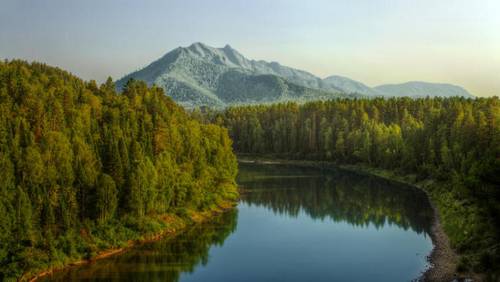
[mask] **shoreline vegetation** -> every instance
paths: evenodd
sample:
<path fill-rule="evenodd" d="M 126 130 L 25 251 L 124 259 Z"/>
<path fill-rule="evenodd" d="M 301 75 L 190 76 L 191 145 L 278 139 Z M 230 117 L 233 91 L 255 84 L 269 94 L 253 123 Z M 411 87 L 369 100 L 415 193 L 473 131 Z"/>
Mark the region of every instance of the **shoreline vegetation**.
<path fill-rule="evenodd" d="M 451 247 L 458 253 L 456 271 L 486 281 L 498 281 L 500 277 L 500 189 L 500 101 L 498 97 L 469 99 L 461 97 L 414 98 L 341 99 L 311 102 L 303 104 L 291 103 L 237 106 L 217 112 L 207 112 L 204 118 L 228 128 L 236 153 L 241 156 L 248 155 L 270 157 L 279 159 L 308 160 L 355 166 L 383 176 L 394 178 L 419 185 L 425 189 L 439 212 L 440 223 L 448 236 Z"/>
<path fill-rule="evenodd" d="M 450 264 L 442 272 L 452 269 L 478 280 L 498 281 L 500 274 L 500 103 L 498 97 L 470 99 L 460 98 L 407 98 L 341 99 L 300 104 L 294 103 L 233 107 L 220 112 L 204 109 L 189 112 L 177 104 L 157 86 L 148 86 L 145 82 L 129 80 L 120 94 L 111 78 L 99 86 L 95 81 L 84 81 L 68 72 L 45 64 L 6 59 L 0 63 L 0 213 L 0 281 L 14 281 L 33 272 L 96 257 L 101 250 L 126 247 L 129 240 L 144 239 L 144 234 L 153 234 L 189 218 L 193 215 L 215 208 L 225 201 L 236 201 L 239 192 L 236 185 L 237 161 L 234 153 L 328 163 L 420 186 L 427 193 L 439 212 L 435 241 L 445 247 L 446 238 L 440 230 L 444 230 L 457 258 L 445 248 L 436 248 L 435 257 L 449 257 Z M 175 215 L 178 219 L 162 215 Z"/>
<path fill-rule="evenodd" d="M 99 260 L 120 254 L 138 245 L 169 238 L 174 238 L 191 226 L 209 221 L 214 217 L 235 208 L 237 204 L 237 200 L 225 200 L 207 210 L 201 211 L 188 211 L 183 217 L 173 214 L 166 214 L 159 217 L 163 221 L 166 226 L 160 231 L 139 235 L 139 237 L 129 239 L 116 246 L 98 251 L 95 256 L 83 259 L 76 259 L 63 265 L 59 265 L 41 270 L 36 270 L 31 273 L 25 273 L 18 281 L 25 281 L 34 282 L 40 279 L 60 271 L 86 264 L 92 263 Z"/>
<path fill-rule="evenodd" d="M 115 253 L 135 241 L 153 237 L 167 228 L 180 229 L 189 222 L 202 219 L 207 215 L 202 212 L 217 209 L 226 201 L 235 201 L 239 198 L 236 183 L 237 162 L 227 130 L 217 125 L 202 123 L 191 117 L 187 111 L 178 105 L 159 88 L 140 81 L 129 81 L 121 93 L 117 93 L 114 82 L 110 78 L 100 86 L 94 81 L 84 81 L 66 71 L 43 64 L 13 60 L 0 62 L 0 215 L 0 281 L 14 281 L 32 276 L 36 272 Z"/>
<path fill-rule="evenodd" d="M 322 169 L 338 169 L 348 171 L 353 173 L 374 176 L 418 188 L 427 194 L 432 208 L 434 212 L 434 217 L 430 234 L 433 244 L 433 249 L 431 253 L 427 258 L 430 266 L 418 279 L 418 281 L 438 282 L 445 281 L 452 281 L 453 279 L 472 278 L 476 281 L 480 281 L 484 278 L 479 275 L 472 273 L 459 273 L 456 271 L 459 260 L 457 253 L 451 248 L 448 236 L 442 226 L 439 206 L 436 206 L 434 197 L 429 191 L 429 186 L 439 184 L 432 181 L 425 181 L 417 182 L 410 176 L 398 175 L 391 171 L 362 165 L 343 165 L 332 162 L 321 161 L 281 159 L 270 156 L 260 156 L 241 154 L 238 157 L 238 162 L 247 163 L 276 164 L 310 167 Z"/>

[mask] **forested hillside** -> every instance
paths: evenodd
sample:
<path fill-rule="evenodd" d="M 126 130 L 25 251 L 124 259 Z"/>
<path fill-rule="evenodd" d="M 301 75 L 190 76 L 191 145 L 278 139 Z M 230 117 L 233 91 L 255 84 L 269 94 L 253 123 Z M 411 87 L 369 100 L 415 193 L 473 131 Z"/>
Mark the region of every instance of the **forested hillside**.
<path fill-rule="evenodd" d="M 270 156 L 282 158 L 330 161 L 340 164 L 354 164 L 390 170 L 409 177 L 414 182 L 425 182 L 429 193 L 439 209 L 444 227 L 450 238 L 453 247 L 462 255 L 459 265 L 460 271 L 497 272 L 500 265 L 500 235 L 500 102 L 498 97 L 473 99 L 457 98 L 433 98 L 413 99 L 407 98 L 338 100 L 323 102 L 313 102 L 302 105 L 293 103 L 264 106 L 252 106 L 229 108 L 212 119 L 228 127 L 237 153 Z"/>
<path fill-rule="evenodd" d="M 263 61 L 250 60 L 228 45 L 222 48 L 215 48 L 198 42 L 186 47 L 179 47 L 169 52 L 143 69 L 133 72 L 118 80 L 116 84 L 120 91 L 129 79 L 143 80 L 150 85 L 154 84 L 165 89 L 168 95 L 181 105 L 188 108 L 207 106 L 218 108 L 222 108 L 228 105 L 270 103 L 289 101 L 300 102 L 351 96 L 344 93 L 333 86 L 323 83 L 321 79 L 307 72 L 283 66 L 275 62 L 270 63 Z"/>
<path fill-rule="evenodd" d="M 76 259 L 91 257 L 101 250 L 126 244 L 127 240 L 141 238 L 145 233 L 161 230 L 169 224 L 165 216 L 182 217 L 193 212 L 209 209 L 237 196 L 234 179 L 237 171 L 236 161 L 226 129 L 210 124 L 204 125 L 191 118 L 157 87 L 148 88 L 144 82 L 131 81 L 125 86 L 122 94 L 117 94 L 111 79 L 99 86 L 93 81 L 85 82 L 67 72 L 42 64 L 19 61 L 2 61 L 0 67 L 0 280 L 19 277 L 31 271 L 64 264 Z"/>

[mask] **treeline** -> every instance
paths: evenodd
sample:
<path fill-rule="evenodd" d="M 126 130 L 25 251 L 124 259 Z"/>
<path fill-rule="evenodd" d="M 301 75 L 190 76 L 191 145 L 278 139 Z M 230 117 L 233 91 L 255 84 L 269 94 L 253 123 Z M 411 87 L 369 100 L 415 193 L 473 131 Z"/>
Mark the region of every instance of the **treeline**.
<path fill-rule="evenodd" d="M 500 102 L 498 97 L 470 99 L 460 98 L 438 98 L 344 99 L 322 102 L 313 102 L 301 105 L 292 103 L 263 106 L 247 106 L 230 108 L 221 113 L 212 115 L 210 119 L 227 127 L 233 140 L 235 150 L 240 154 L 266 155 L 283 158 L 331 161 L 340 164 L 350 164 L 363 165 L 395 171 L 403 175 L 413 175 L 415 182 L 427 179 L 437 181 L 440 185 L 433 185 L 429 189 L 434 200 L 438 204 L 445 228 L 455 248 L 463 255 L 460 264 L 460 270 L 497 271 L 500 264 L 499 228 L 500 224 Z"/>
<path fill-rule="evenodd" d="M 193 273 L 197 267 L 207 265 L 211 260 L 210 251 L 212 246 L 222 246 L 224 241 L 236 230 L 238 210 L 233 209 L 215 217 L 208 222 L 195 225 L 174 238 L 155 241 L 135 247 L 109 260 L 103 260 L 88 266 L 84 266 L 79 269 L 70 268 L 66 271 L 57 272 L 50 277 L 50 281 L 59 282 L 76 281 L 97 279 L 101 281 L 151 281 L 174 282 L 182 281 L 181 277 L 186 273 Z"/>
<path fill-rule="evenodd" d="M 165 224 L 160 216 L 167 213 L 185 215 L 190 211 L 205 210 L 237 196 L 234 180 L 237 172 L 237 164 L 226 129 L 210 124 L 202 124 L 190 117 L 157 87 L 148 88 L 144 82 L 129 81 L 121 94 L 115 93 L 115 86 L 111 79 L 99 86 L 93 81 L 86 82 L 62 70 L 37 63 L 28 64 L 22 61 L 5 61 L 0 63 L 0 280 L 18 277 L 31 270 L 68 262 L 73 259 L 91 256 L 97 251 L 124 243 L 149 231 L 157 230 Z"/>

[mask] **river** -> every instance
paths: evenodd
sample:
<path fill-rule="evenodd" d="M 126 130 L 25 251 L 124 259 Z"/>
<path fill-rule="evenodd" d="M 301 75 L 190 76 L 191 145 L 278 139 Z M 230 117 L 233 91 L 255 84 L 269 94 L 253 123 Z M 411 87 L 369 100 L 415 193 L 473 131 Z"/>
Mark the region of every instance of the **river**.
<path fill-rule="evenodd" d="M 175 237 L 136 246 L 121 254 L 96 261 L 90 264 L 73 267 L 46 277 L 42 281 L 247 281 L 410 281 L 419 277 L 428 266 L 426 257 L 432 251 L 432 242 L 429 236 L 433 214 L 426 195 L 418 189 L 373 177 L 335 170 L 323 170 L 282 165 L 242 163 L 237 181 L 244 192 L 236 209 L 218 216 L 209 222 L 194 226 Z"/>

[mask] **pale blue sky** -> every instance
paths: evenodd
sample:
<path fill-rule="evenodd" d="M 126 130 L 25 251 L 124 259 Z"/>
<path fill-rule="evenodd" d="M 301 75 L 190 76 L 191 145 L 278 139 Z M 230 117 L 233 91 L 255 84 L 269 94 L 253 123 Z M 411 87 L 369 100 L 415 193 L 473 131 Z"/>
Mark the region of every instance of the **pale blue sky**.
<path fill-rule="evenodd" d="M 85 79 L 103 80 L 109 75 L 116 79 L 129 72 L 142 67 L 178 46 L 187 46 L 194 42 L 202 42 L 217 47 L 229 44 L 249 58 L 280 62 L 285 65 L 303 69 L 322 77 L 335 74 L 359 80 L 371 86 L 417 80 L 459 84 L 478 96 L 500 95 L 500 0 L 402 0 L 398 1 L 380 0 L 335 1 L 331 0 L 198 0 L 90 1 L 48 0 L 44 1 L 0 0 L 0 57 L 41 61 L 64 68 Z"/>

